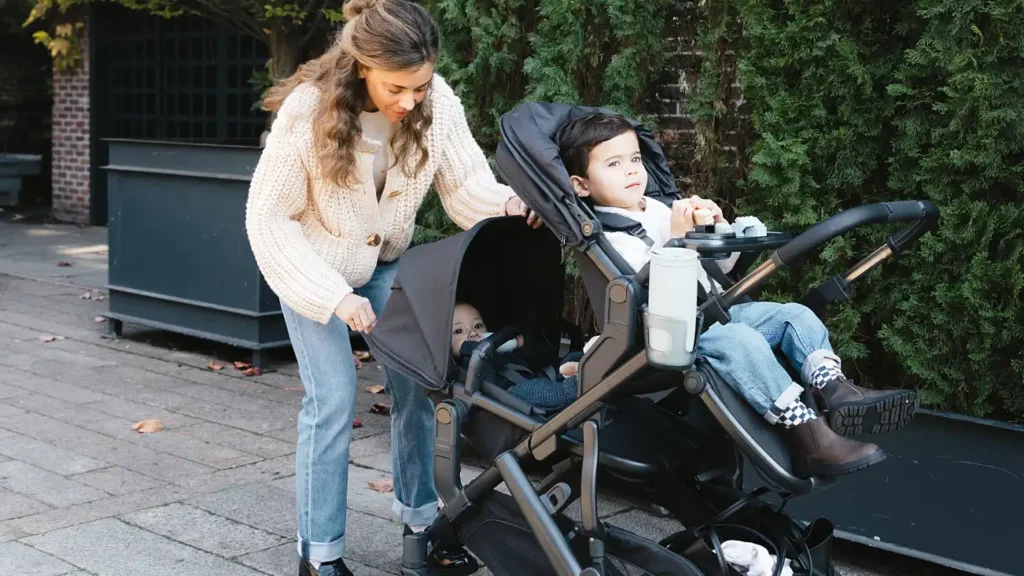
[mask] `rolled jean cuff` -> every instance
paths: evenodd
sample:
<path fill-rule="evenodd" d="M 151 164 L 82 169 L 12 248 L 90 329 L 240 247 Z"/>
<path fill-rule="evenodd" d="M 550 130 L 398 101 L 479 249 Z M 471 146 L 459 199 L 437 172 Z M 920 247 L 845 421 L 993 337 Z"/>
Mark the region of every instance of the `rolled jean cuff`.
<path fill-rule="evenodd" d="M 324 563 L 333 561 L 342 557 L 345 551 L 345 536 L 329 543 L 320 543 L 304 540 L 299 536 L 297 546 L 299 556 L 304 558 L 310 561 Z"/>
<path fill-rule="evenodd" d="M 433 502 L 418 508 L 411 508 L 406 506 L 395 498 L 392 508 L 393 513 L 398 516 L 402 523 L 410 527 L 417 526 L 426 526 L 432 524 L 438 515 L 438 502 Z"/>
<path fill-rule="evenodd" d="M 764 417 L 770 424 L 774 425 L 781 417 L 787 408 L 795 401 L 801 398 L 805 388 L 799 384 L 793 382 L 775 401 L 774 403 L 765 414 Z"/>
<path fill-rule="evenodd" d="M 834 361 L 841 371 L 841 360 L 834 352 L 824 349 L 819 349 L 814 351 L 806 357 L 805 361 L 801 370 L 801 377 L 804 383 L 812 384 L 812 376 L 817 369 L 824 363 L 826 359 Z"/>

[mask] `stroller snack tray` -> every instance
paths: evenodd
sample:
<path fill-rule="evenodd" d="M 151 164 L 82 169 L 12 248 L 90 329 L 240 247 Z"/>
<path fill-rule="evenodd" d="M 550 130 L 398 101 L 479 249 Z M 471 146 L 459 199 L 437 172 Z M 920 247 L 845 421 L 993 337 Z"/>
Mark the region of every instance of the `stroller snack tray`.
<path fill-rule="evenodd" d="M 668 245 L 688 248 L 696 251 L 703 257 L 725 257 L 734 252 L 760 252 L 780 248 L 793 239 L 794 235 L 790 233 L 769 231 L 766 236 L 758 237 L 738 237 L 734 235 L 692 232 L 688 233 L 686 237 L 671 240 Z"/>

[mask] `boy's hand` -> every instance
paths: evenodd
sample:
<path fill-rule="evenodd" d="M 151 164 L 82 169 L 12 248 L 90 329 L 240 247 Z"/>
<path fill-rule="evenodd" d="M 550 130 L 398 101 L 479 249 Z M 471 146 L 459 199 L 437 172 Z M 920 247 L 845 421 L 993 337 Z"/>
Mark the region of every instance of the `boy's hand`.
<path fill-rule="evenodd" d="M 577 374 L 578 370 L 579 362 L 568 362 L 560 366 L 559 371 L 563 377 L 568 378 Z"/>
<path fill-rule="evenodd" d="M 695 229 L 693 215 L 695 208 L 690 199 L 673 201 L 670 222 L 670 232 L 672 238 L 681 238 L 685 236 L 687 232 Z"/>
<path fill-rule="evenodd" d="M 722 209 L 714 202 L 710 200 L 701 198 L 697 195 L 693 195 L 688 199 L 690 203 L 698 209 L 704 209 L 711 210 L 715 223 L 726 223 Z"/>

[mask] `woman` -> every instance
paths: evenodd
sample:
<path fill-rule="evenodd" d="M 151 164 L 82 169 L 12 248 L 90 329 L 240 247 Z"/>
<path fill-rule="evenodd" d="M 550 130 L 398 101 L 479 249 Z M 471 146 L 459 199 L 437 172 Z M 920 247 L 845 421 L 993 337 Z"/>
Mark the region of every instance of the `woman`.
<path fill-rule="evenodd" d="M 300 574 L 351 575 L 343 563 L 349 447 L 356 395 L 356 378 L 347 329 L 369 333 L 389 294 L 399 258 L 412 240 L 415 216 L 431 184 L 435 187 L 450 218 L 464 229 L 490 216 L 521 215 L 534 227 L 541 224 L 508 187 L 498 184 L 470 132 L 459 100 L 433 69 L 438 55 L 438 31 L 426 10 L 405 0 L 353 0 L 344 6 L 346 23 L 326 55 L 307 63 L 268 92 L 263 107 L 277 114 L 251 184 L 245 221 L 254 256 L 268 283 L 280 300 L 305 391 L 299 419 L 296 471 Z M 395 373 L 386 373 L 387 389 L 392 398 L 392 434 L 395 511 L 409 531 L 423 531 L 437 517 L 438 501 L 432 478 L 433 407 L 424 392 Z M 436 552 L 435 567 L 464 571 L 470 559 L 463 549 Z"/>

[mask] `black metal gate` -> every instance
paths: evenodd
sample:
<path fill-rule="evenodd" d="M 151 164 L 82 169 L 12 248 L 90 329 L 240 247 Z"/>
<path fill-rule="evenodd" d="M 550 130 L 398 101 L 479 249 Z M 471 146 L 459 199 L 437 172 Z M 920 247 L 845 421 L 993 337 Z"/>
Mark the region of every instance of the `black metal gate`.
<path fill-rule="evenodd" d="M 258 90 L 248 83 L 255 73 L 263 71 L 269 55 L 266 45 L 254 38 L 199 17 L 163 18 L 105 3 L 93 5 L 90 55 L 92 67 L 92 131 L 91 221 L 96 225 L 105 225 L 107 216 L 106 175 L 96 167 L 107 165 L 107 147 L 101 142 L 108 138 L 145 139 L 213 144 L 256 145 L 265 126 L 267 114 L 253 108 L 259 97 Z"/>

